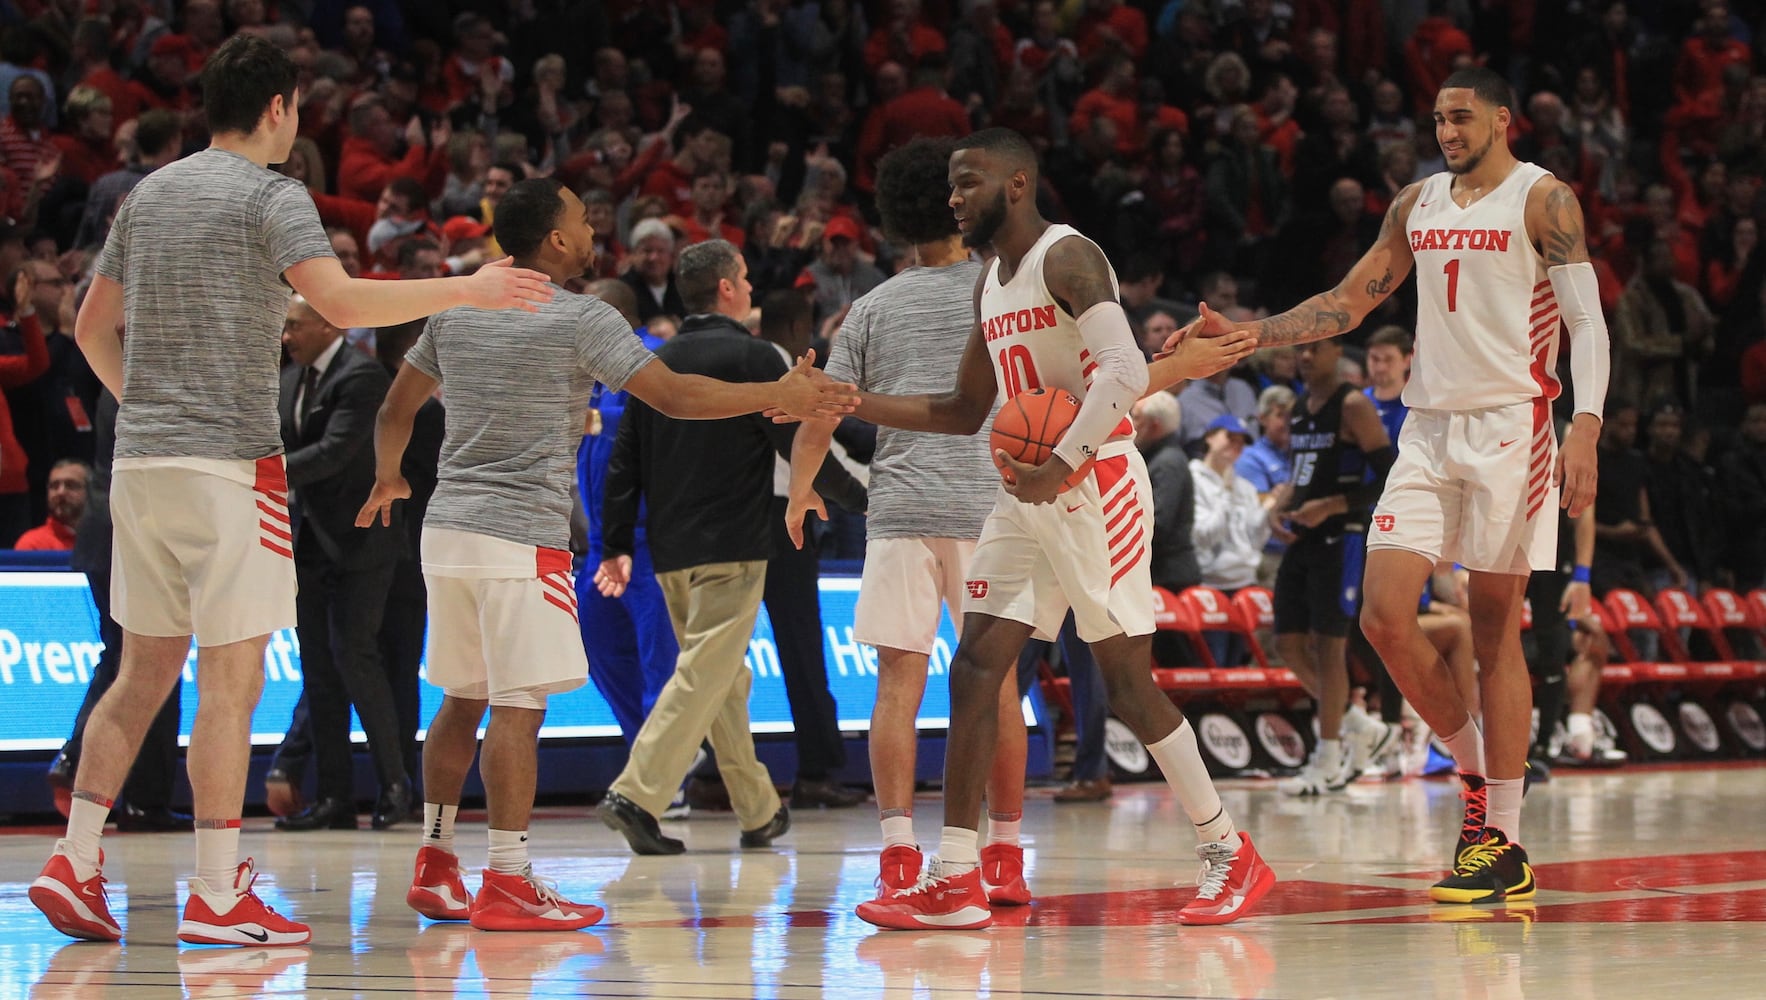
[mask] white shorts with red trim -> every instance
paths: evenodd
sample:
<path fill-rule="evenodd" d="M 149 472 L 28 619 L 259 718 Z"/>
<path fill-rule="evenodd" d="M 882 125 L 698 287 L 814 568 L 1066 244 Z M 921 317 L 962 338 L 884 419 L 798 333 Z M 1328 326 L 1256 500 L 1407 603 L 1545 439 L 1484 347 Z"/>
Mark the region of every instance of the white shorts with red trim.
<path fill-rule="evenodd" d="M 963 610 L 1030 624 L 1039 640 L 1054 641 L 1069 608 L 1073 610 L 1080 639 L 1090 643 L 1119 635 L 1144 635 L 1154 632 L 1150 555 L 1154 511 L 1145 463 L 1130 441 L 1110 441 L 1100 450 L 1091 475 L 1047 505 L 1025 505 L 1002 490 L 970 561 Z"/>
<path fill-rule="evenodd" d="M 579 627 L 569 552 L 523 544 L 476 533 L 436 527 L 424 527 L 422 554 L 429 610 L 428 681 L 454 696 L 509 707 L 544 709 L 548 696 L 580 687 L 587 679 L 588 666 Z"/>
<path fill-rule="evenodd" d="M 977 543 L 970 539 L 919 537 L 871 538 L 867 542 L 860 590 L 854 613 L 853 638 L 862 644 L 923 654 L 932 654 L 944 606 L 957 618 L 962 612 L 967 574 Z"/>
<path fill-rule="evenodd" d="M 1415 552 L 1435 561 L 1448 560 L 1475 571 L 1520 575 L 1556 567 L 1558 491 L 1554 479 L 1556 443 L 1548 399 L 1468 411 L 1411 409 L 1398 440 L 1398 457 L 1369 527 L 1368 550 L 1397 549 Z"/>
<path fill-rule="evenodd" d="M 194 636 L 199 646 L 218 646 L 266 635 L 296 625 L 296 586 L 286 479 L 282 455 L 248 461 L 183 458 L 128 458 L 115 461 L 110 497 L 114 533 L 112 567 L 112 614 L 125 630 L 142 635 L 167 637 Z"/>

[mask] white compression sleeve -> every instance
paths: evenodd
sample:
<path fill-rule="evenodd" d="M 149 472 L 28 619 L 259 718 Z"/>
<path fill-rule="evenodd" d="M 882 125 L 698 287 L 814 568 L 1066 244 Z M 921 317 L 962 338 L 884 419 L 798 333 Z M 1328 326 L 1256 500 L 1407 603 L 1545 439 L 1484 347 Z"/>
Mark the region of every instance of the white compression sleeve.
<path fill-rule="evenodd" d="M 1053 453 L 1075 470 L 1095 456 L 1098 449 L 1116 428 L 1145 390 L 1148 379 L 1146 363 L 1134 340 L 1126 314 L 1116 301 L 1097 303 L 1078 318 L 1077 323 L 1083 341 L 1097 367 L 1080 410 Z"/>
<path fill-rule="evenodd" d="M 1600 303 L 1597 278 L 1590 262 L 1579 262 L 1550 267 L 1548 277 L 1569 334 L 1570 364 L 1576 413 L 1589 413 L 1601 418 L 1608 387 L 1610 368 L 1610 345 L 1608 331 Z"/>

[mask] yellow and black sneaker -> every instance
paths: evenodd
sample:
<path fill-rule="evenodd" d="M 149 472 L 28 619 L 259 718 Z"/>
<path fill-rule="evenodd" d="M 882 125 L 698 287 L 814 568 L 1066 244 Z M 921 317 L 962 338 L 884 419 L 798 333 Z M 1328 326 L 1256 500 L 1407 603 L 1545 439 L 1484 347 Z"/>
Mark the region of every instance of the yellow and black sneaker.
<path fill-rule="evenodd" d="M 1536 883 L 1524 849 L 1520 845 L 1512 843 L 1497 829 L 1486 828 L 1484 839 L 1463 851 L 1457 859 L 1453 873 L 1432 887 L 1429 894 L 1434 901 L 1445 903 L 1478 903 L 1530 899 L 1536 893 Z"/>

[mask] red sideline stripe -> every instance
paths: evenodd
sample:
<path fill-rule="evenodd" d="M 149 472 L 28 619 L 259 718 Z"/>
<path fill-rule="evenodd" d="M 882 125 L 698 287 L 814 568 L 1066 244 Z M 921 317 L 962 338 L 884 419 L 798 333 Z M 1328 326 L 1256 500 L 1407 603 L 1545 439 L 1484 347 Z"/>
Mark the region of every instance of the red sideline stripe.
<path fill-rule="evenodd" d="M 564 611 L 572 617 L 573 621 L 577 619 L 577 614 L 575 609 L 569 605 L 561 601 L 551 593 L 547 593 L 543 595 L 545 600 Z"/>
<path fill-rule="evenodd" d="M 274 543 L 266 538 L 260 538 L 260 545 L 281 556 L 292 559 L 293 555 L 289 549 Z"/>
<path fill-rule="evenodd" d="M 1118 565 L 1125 556 L 1137 554 L 1141 547 L 1140 543 L 1146 535 L 1138 521 L 1130 527 L 1137 533 L 1123 545 L 1112 545 L 1110 549 L 1112 566 Z M 1127 529 L 1122 534 L 1127 535 Z"/>
<path fill-rule="evenodd" d="M 1140 517 L 1132 517 L 1119 533 L 1109 539 L 1108 548 L 1112 553 L 1112 562 L 1114 562 L 1121 543 L 1126 536 L 1140 528 Z"/>
<path fill-rule="evenodd" d="M 283 524 L 290 524 L 290 518 L 287 512 L 283 510 L 279 510 L 261 500 L 256 502 L 258 508 L 265 514 Z"/>
<path fill-rule="evenodd" d="M 1094 361 L 1086 364 L 1082 371 L 1082 376 L 1088 378 L 1097 370 L 1098 366 Z"/>
<path fill-rule="evenodd" d="M 258 459 L 255 464 L 254 490 L 260 492 L 282 494 L 285 503 L 288 488 L 285 466 L 282 455 L 272 455 Z"/>
<path fill-rule="evenodd" d="M 1138 510 L 1138 499 L 1122 506 L 1106 524 L 1106 533 L 1114 531 L 1123 519 Z"/>
<path fill-rule="evenodd" d="M 282 539 L 283 541 L 292 542 L 292 536 L 290 532 L 285 530 L 274 523 L 260 518 L 260 528 L 269 535 Z"/>
<path fill-rule="evenodd" d="M 258 492 L 264 496 L 273 504 L 286 508 L 288 505 L 288 497 L 286 492 L 279 493 L 266 490 L 258 490 Z"/>
<path fill-rule="evenodd" d="M 1137 565 L 1145 551 L 1137 547 L 1133 558 L 1116 570 L 1112 577 L 1111 584 L 1112 587 Z"/>

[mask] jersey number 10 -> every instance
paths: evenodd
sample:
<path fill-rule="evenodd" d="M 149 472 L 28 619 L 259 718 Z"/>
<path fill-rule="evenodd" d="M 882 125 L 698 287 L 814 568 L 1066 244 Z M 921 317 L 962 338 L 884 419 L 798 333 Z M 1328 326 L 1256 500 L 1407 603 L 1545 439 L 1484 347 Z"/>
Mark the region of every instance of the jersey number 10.
<path fill-rule="evenodd" d="M 1041 388 L 1029 349 L 1022 345 L 1013 345 L 1000 350 L 998 360 L 1006 396 L 1009 399 L 1025 391 Z"/>

